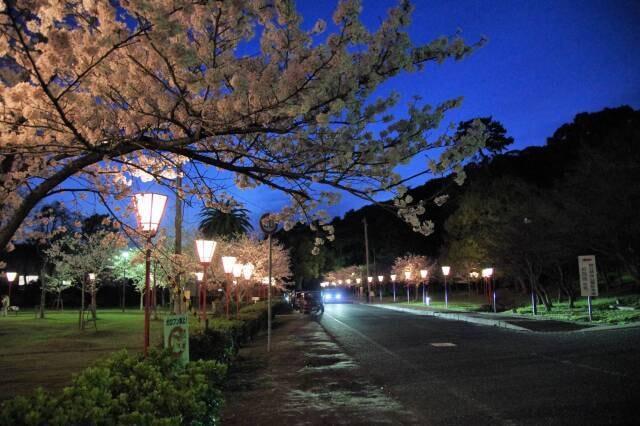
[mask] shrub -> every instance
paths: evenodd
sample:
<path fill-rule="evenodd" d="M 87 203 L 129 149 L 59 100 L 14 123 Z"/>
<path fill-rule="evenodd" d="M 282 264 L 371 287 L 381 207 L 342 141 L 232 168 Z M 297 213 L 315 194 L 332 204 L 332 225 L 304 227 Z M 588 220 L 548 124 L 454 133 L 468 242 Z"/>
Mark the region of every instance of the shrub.
<path fill-rule="evenodd" d="M 66 388 L 57 396 L 38 390 L 32 397 L 18 397 L 4 403 L 1 410 L 0 425 L 182 425 L 217 424 L 222 401 L 221 384 L 226 372 L 226 366 L 213 361 L 201 361 L 191 362 L 184 368 L 180 367 L 167 352 L 153 351 L 147 359 L 121 351 L 85 370 L 74 379 L 72 385 Z"/>

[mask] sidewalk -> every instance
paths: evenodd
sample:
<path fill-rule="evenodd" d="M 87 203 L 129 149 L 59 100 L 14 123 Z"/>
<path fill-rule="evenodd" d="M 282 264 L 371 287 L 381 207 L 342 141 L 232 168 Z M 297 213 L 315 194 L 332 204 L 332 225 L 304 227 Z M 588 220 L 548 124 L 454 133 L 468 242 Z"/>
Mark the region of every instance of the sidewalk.
<path fill-rule="evenodd" d="M 461 321 L 484 325 L 500 327 L 521 331 L 534 332 L 561 332 L 592 331 L 626 327 L 627 326 L 597 326 L 589 324 L 579 324 L 574 322 L 554 320 L 543 318 L 528 318 L 521 316 L 513 315 L 459 311 L 450 311 L 439 309 L 435 309 L 425 306 L 400 306 L 392 304 L 372 304 L 371 306 L 405 312 L 417 315 L 433 316 L 443 319 Z M 632 324 L 628 326 L 640 326 L 640 324 Z"/>
<path fill-rule="evenodd" d="M 371 383 L 354 359 L 345 353 L 324 330 L 321 325 L 307 316 L 292 314 L 277 317 L 272 338 L 272 351 L 266 354 L 266 335 L 262 335 L 240 351 L 238 359 L 230 371 L 229 382 L 225 390 L 226 405 L 223 411 L 222 425 L 321 425 L 420 424 L 415 417 L 382 388 Z"/>

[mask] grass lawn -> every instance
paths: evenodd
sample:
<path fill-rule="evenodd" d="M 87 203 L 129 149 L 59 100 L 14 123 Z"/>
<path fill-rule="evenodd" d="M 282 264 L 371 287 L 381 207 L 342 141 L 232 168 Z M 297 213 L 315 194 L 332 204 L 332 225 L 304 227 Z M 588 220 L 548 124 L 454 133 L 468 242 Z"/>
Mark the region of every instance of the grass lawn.
<path fill-rule="evenodd" d="M 59 389 L 70 383 L 72 375 L 90 364 L 97 359 L 117 350 L 124 348 L 133 351 L 141 351 L 143 343 L 143 312 L 133 310 L 123 313 L 118 310 L 98 310 L 97 331 L 90 322 L 84 331 L 78 330 L 78 311 L 68 310 L 63 312 L 47 311 L 45 319 L 35 319 L 32 311 L 19 313 L 18 316 L 0 317 L 0 360 L 0 401 L 19 394 L 29 394 L 39 385 L 48 390 Z M 151 321 L 151 345 L 161 344 L 162 339 L 162 320 Z"/>
<path fill-rule="evenodd" d="M 633 295 L 629 296 L 609 297 L 596 297 L 592 299 L 592 317 L 594 323 L 609 324 L 623 324 L 640 321 L 640 295 Z M 580 322 L 589 322 L 588 318 L 587 299 L 583 297 L 576 299 L 573 309 L 569 308 L 568 303 L 554 303 L 551 312 L 546 311 L 543 305 L 538 306 L 538 315 L 546 318 L 562 320 L 568 320 Z M 623 310 L 609 307 L 616 304 L 616 298 L 620 301 L 621 305 L 635 308 L 635 310 Z M 515 309 L 518 313 L 531 315 L 531 304 L 527 306 Z"/>

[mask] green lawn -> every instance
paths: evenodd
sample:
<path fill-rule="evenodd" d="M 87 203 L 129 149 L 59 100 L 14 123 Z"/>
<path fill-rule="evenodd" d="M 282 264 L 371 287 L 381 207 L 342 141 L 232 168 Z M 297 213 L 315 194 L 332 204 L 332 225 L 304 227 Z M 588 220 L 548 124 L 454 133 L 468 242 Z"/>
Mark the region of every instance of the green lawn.
<path fill-rule="evenodd" d="M 141 351 L 143 342 L 143 315 L 141 311 L 130 311 L 123 313 L 117 310 L 98 310 L 97 331 L 90 322 L 84 331 L 78 330 L 78 311 L 67 310 L 63 312 L 47 312 L 45 319 L 36 319 L 33 312 L 21 312 L 18 316 L 0 317 L 0 360 L 0 400 L 6 399 L 18 394 L 27 394 L 39 386 L 52 390 L 58 389 L 69 383 L 73 373 L 78 372 L 99 358 L 111 352 L 124 348 L 133 351 Z M 162 320 L 156 320 L 151 322 L 152 345 L 161 343 L 162 335 Z"/>
<path fill-rule="evenodd" d="M 594 323 L 609 324 L 623 324 L 640 321 L 640 295 L 630 295 L 632 296 L 612 297 L 597 297 L 592 299 L 592 317 Z M 538 306 L 538 316 L 553 319 L 585 322 L 589 322 L 587 304 L 587 299 L 583 297 L 576 299 L 573 309 L 569 308 L 568 303 L 554 303 L 551 311 L 547 312 L 543 305 Z M 636 310 L 622 310 L 610 307 L 616 303 L 617 298 L 623 306 L 634 307 Z M 531 305 L 515 309 L 520 314 L 531 315 Z"/>

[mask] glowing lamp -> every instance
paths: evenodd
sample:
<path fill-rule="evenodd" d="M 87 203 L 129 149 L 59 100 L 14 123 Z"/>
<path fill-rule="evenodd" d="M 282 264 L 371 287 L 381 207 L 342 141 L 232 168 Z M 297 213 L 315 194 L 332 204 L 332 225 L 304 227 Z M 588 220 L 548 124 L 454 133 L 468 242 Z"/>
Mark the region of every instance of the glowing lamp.
<path fill-rule="evenodd" d="M 469 273 L 470 278 L 475 279 L 477 279 L 479 277 L 479 273 L 477 271 L 473 271 Z"/>
<path fill-rule="evenodd" d="M 427 277 L 428 273 L 429 272 L 425 269 L 421 269 L 423 270 L 420 270 L 420 275 L 422 279 L 425 279 Z"/>
<path fill-rule="evenodd" d="M 228 256 L 224 256 L 222 257 L 223 269 L 226 274 L 231 274 L 233 273 L 233 269 L 236 262 L 236 257 Z"/>
<path fill-rule="evenodd" d="M 243 265 L 242 270 L 242 274 L 245 280 L 250 280 L 255 268 L 253 264 L 252 263 L 248 263 Z"/>
<path fill-rule="evenodd" d="M 146 232 L 153 236 L 156 233 L 163 215 L 167 200 L 167 196 L 159 194 L 149 193 L 144 193 L 134 195 L 134 200 L 137 214 L 138 226 L 142 232 Z"/>
<path fill-rule="evenodd" d="M 199 283 L 200 282 L 202 281 L 204 277 L 204 273 L 202 272 L 195 272 L 196 279 Z"/>
<path fill-rule="evenodd" d="M 404 271 L 405 280 L 409 280 L 411 279 L 411 275 L 412 275 L 411 271 L 407 270 L 408 271 Z"/>
<path fill-rule="evenodd" d="M 199 239 L 195 241 L 198 256 L 201 263 L 210 263 L 214 254 L 218 242 L 211 240 L 205 240 Z"/>
<path fill-rule="evenodd" d="M 89 272 L 88 277 L 90 281 L 94 281 L 96 278 L 96 277 L 95 273 L 90 273 Z"/>
<path fill-rule="evenodd" d="M 490 278 L 493 274 L 493 268 L 485 268 L 483 269 L 482 270 L 482 277 L 485 278 Z"/>
<path fill-rule="evenodd" d="M 346 279 L 346 283 L 347 285 L 351 285 L 351 281 L 352 283 L 351 279 Z"/>
<path fill-rule="evenodd" d="M 377 277 L 379 282 L 383 282 L 384 276 L 380 275 L 382 276 L 379 276 Z"/>
<path fill-rule="evenodd" d="M 448 276 L 450 273 L 450 267 L 448 266 L 442 266 L 442 272 L 444 276 Z"/>
<path fill-rule="evenodd" d="M 236 263 L 233 265 L 232 272 L 234 278 L 238 278 L 242 275 L 243 269 L 243 264 L 241 263 Z"/>
<path fill-rule="evenodd" d="M 356 284 L 360 285 L 362 281 L 361 278 L 356 278 Z"/>
<path fill-rule="evenodd" d="M 9 282 L 13 282 L 16 278 L 17 276 L 17 272 L 6 272 L 6 277 L 8 281 Z"/>
<path fill-rule="evenodd" d="M 373 279 L 374 278 L 370 276 L 368 277 L 367 278 L 368 282 L 371 283 L 372 283 Z"/>
<path fill-rule="evenodd" d="M 390 274 L 390 278 L 392 282 L 395 282 L 397 277 L 396 274 L 392 274 L 391 276 Z"/>
<path fill-rule="evenodd" d="M 342 285 L 342 282 L 344 281 L 340 280 L 337 280 L 338 285 Z"/>

